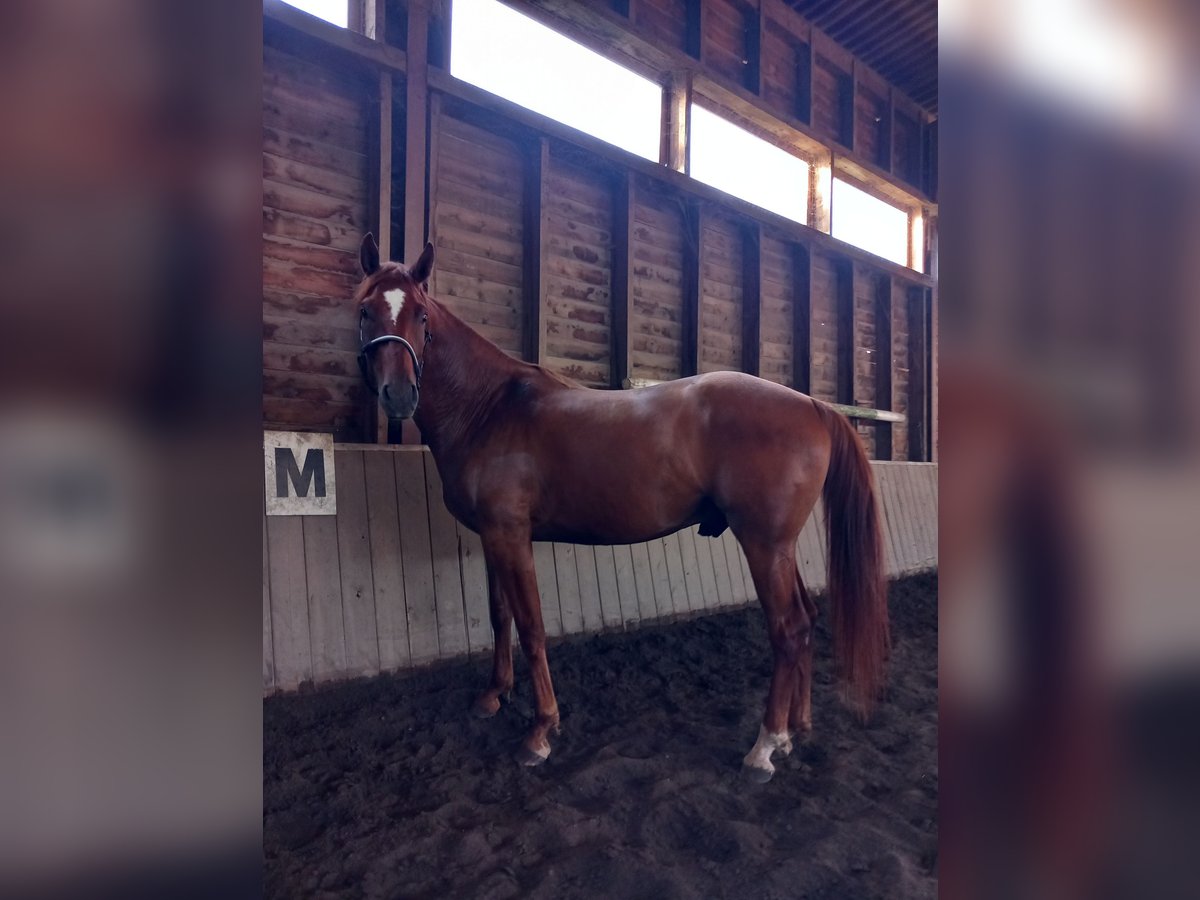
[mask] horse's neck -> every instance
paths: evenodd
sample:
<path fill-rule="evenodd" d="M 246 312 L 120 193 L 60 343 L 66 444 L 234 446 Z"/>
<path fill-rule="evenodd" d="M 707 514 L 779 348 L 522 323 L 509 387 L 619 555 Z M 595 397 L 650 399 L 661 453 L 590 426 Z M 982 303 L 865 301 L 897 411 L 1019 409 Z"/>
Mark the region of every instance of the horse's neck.
<path fill-rule="evenodd" d="M 513 377 L 528 367 L 510 357 L 440 305 L 430 322 L 433 339 L 426 349 L 421 395 L 414 418 L 423 438 L 435 455 L 453 452 L 471 439 L 472 435 L 494 407 Z"/>

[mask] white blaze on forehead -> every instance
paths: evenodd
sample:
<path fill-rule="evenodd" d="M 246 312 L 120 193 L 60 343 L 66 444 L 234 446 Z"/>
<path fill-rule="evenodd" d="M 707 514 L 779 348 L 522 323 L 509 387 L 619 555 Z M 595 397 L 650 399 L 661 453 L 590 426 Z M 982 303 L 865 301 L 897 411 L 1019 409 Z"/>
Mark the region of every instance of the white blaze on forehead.
<path fill-rule="evenodd" d="M 401 289 L 392 289 L 384 292 L 384 298 L 388 305 L 392 318 L 393 324 L 397 321 L 401 311 L 407 298 L 405 292 Z"/>

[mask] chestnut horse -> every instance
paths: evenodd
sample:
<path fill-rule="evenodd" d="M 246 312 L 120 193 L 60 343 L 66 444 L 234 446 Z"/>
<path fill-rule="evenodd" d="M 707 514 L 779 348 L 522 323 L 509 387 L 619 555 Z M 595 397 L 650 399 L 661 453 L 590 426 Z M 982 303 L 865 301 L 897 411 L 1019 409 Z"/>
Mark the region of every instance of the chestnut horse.
<path fill-rule="evenodd" d="M 362 372 L 390 419 L 414 418 L 436 461 L 448 510 L 480 536 L 487 565 L 490 615 L 495 637 L 492 679 L 474 706 L 478 716 L 493 716 L 513 685 L 512 622 L 530 665 L 537 718 L 516 756 L 525 766 L 541 763 L 550 755 L 549 731 L 559 729 L 559 714 L 551 680 L 531 540 L 616 545 L 651 540 L 699 523 L 701 535 L 716 536 L 730 527 L 744 551 L 769 628 L 775 664 L 761 729 L 744 763 L 747 775 L 764 782 L 773 774 L 772 753 L 790 753 L 793 734 L 811 732 L 812 628 L 817 611 L 798 576 L 796 540 L 819 495 L 824 498 L 835 653 L 849 703 L 865 718 L 882 684 L 888 631 L 878 514 L 869 462 L 850 422 L 827 405 L 790 389 L 740 372 L 711 373 L 629 391 L 592 390 L 502 352 L 426 293 L 435 251 L 429 243 L 411 269 L 380 259 L 377 244 L 369 233 L 360 246 L 364 279 L 358 290 Z"/>

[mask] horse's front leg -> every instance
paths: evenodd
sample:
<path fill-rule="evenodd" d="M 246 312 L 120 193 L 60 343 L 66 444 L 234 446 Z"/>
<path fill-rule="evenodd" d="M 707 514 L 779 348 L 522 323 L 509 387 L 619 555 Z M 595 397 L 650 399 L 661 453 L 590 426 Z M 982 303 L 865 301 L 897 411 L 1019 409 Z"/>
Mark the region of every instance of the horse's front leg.
<path fill-rule="evenodd" d="M 527 532 L 515 537 L 510 529 L 502 529 L 482 536 L 489 569 L 494 574 L 499 593 L 507 604 L 515 621 L 522 648 L 529 663 L 536 709 L 534 725 L 517 753 L 518 762 L 530 766 L 540 764 L 550 755 L 548 735 L 551 729 L 558 730 L 559 715 L 548 666 L 545 648 L 545 636 L 531 544 Z"/>
<path fill-rule="evenodd" d="M 488 718 L 496 714 L 500 707 L 500 697 L 510 695 L 513 684 L 512 637 L 512 612 L 508 599 L 500 589 L 495 569 L 489 562 L 487 566 L 490 619 L 494 636 L 494 647 L 493 668 L 489 686 L 477 699 L 473 708 L 474 714 L 481 718 Z"/>

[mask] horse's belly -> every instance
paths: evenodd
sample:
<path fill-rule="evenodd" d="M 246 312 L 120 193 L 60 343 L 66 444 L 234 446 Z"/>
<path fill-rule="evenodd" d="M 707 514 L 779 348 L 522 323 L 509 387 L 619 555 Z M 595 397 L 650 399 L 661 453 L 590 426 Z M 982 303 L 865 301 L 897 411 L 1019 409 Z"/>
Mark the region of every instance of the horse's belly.
<path fill-rule="evenodd" d="M 627 491 L 610 491 L 601 496 L 556 497 L 533 523 L 533 539 L 541 541 L 593 544 L 630 544 L 654 539 L 700 522 L 703 497 L 696 495 L 666 497 L 649 495 L 647 491 L 634 489 Z"/>

